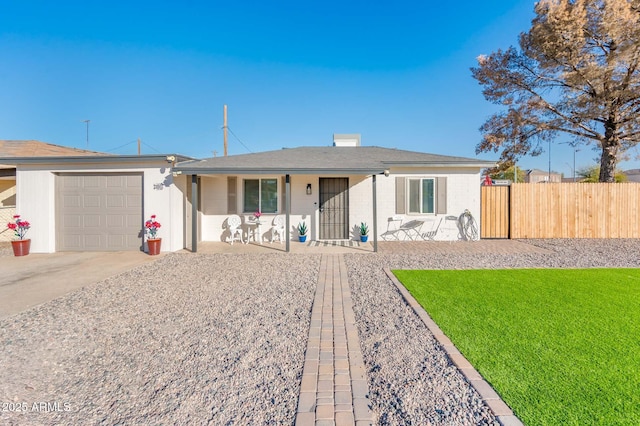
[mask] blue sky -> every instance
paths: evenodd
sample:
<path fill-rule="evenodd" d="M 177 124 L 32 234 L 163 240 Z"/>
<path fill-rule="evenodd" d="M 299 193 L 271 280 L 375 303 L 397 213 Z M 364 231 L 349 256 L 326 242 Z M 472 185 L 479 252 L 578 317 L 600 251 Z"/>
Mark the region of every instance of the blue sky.
<path fill-rule="evenodd" d="M 458 1 L 453 7 L 441 2 L 409 1 L 385 2 L 357 1 L 247 1 L 119 2 L 32 1 L 0 0 L 0 139 L 32 139 L 87 149 L 85 119 L 89 122 L 89 149 L 120 154 L 136 154 L 136 138 L 143 140 L 143 153 L 178 153 L 195 157 L 209 157 L 223 152 L 222 113 L 225 103 L 229 109 L 229 154 L 237 154 L 299 146 L 331 145 L 333 133 L 361 133 L 363 144 L 475 158 L 475 148 L 481 137 L 478 129 L 495 108 L 482 98 L 481 89 L 469 71 L 477 56 L 516 44 L 518 34 L 529 29 L 535 1 Z M 572 175 L 573 151 L 563 144 L 552 146 L 552 169 Z M 548 169 L 547 153 L 520 161 L 522 167 Z M 597 154 L 585 147 L 576 156 L 577 168 L 591 164 Z M 497 154 L 485 153 L 476 158 L 497 160 Z M 623 163 L 623 168 L 638 167 L 633 163 Z"/>

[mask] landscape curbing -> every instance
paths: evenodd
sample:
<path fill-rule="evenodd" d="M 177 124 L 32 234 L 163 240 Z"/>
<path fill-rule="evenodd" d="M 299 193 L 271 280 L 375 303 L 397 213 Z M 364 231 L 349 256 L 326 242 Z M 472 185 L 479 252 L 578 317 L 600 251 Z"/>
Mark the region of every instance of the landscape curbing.
<path fill-rule="evenodd" d="M 472 365 L 460 352 L 406 288 L 402 285 L 389 268 L 384 267 L 384 272 L 396 287 L 406 302 L 413 310 L 438 341 L 452 362 L 465 377 L 468 381 L 478 393 L 483 401 L 495 415 L 499 423 L 504 426 L 524 426 L 511 409 L 500 397 L 497 393 Z"/>

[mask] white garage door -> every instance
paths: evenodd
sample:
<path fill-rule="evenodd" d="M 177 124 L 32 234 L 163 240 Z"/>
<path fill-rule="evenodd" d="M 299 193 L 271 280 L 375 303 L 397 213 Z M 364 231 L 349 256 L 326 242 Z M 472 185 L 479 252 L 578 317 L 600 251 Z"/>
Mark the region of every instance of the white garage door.
<path fill-rule="evenodd" d="M 142 174 L 117 174 L 101 173 L 99 174 L 61 174 L 57 177 L 56 224 L 56 237 L 57 251 L 106 251 L 141 250 L 143 221 L 142 214 Z"/>

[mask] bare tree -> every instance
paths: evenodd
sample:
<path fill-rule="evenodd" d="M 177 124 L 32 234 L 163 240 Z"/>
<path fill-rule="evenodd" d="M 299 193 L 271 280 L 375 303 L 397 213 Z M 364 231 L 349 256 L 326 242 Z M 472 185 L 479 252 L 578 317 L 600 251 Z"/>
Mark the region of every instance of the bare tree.
<path fill-rule="evenodd" d="M 529 31 L 520 35 L 518 49 L 514 47 L 478 57 L 478 66 L 472 69 L 473 76 L 482 85 L 485 98 L 505 109 L 491 116 L 481 128 L 483 139 L 476 147 L 476 152 L 501 152 L 500 169 L 508 168 L 522 155 L 538 155 L 543 151 L 541 142 L 556 138 L 561 134 L 569 135 L 577 144 L 597 144 L 601 151 L 599 181 L 613 182 L 618 161 L 627 150 L 640 142 L 640 0 L 540 0 L 535 7 L 536 16 Z"/>

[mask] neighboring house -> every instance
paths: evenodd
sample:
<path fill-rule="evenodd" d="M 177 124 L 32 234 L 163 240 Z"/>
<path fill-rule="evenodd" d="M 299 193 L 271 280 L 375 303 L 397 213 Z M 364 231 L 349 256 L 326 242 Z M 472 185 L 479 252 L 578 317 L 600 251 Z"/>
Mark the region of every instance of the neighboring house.
<path fill-rule="evenodd" d="M 640 182 L 640 169 L 632 169 L 622 172 L 627 176 L 628 182 Z"/>
<path fill-rule="evenodd" d="M 525 177 L 525 183 L 536 183 L 545 182 L 558 183 L 562 182 L 562 174 L 556 172 L 552 172 L 544 171 L 537 169 L 527 170 Z"/>
<path fill-rule="evenodd" d="M 309 226 L 309 240 L 358 240 L 357 226 L 363 221 L 370 225 L 370 240 L 376 240 L 387 230 L 388 218 L 403 214 L 405 221 L 418 220 L 425 222 L 420 231 L 427 232 L 468 209 L 480 223 L 480 171 L 495 164 L 485 161 L 385 148 L 360 146 L 360 135 L 334 135 L 334 147 L 305 147 L 197 160 L 177 155 L 43 157 L 0 159 L 0 163 L 16 165 L 18 178 L 17 205 L 21 215 L 31 222 L 31 252 L 46 252 L 80 250 L 144 250 L 143 223 L 154 213 L 162 226 L 158 236 L 163 239 L 162 251 L 174 251 L 186 248 L 197 250 L 198 241 L 225 241 L 229 236 L 225 224 L 230 215 L 238 214 L 245 223 L 257 210 L 263 213 L 261 230 L 263 243 L 268 241 L 273 220 L 279 213 L 287 218 L 289 239 L 296 238 L 295 228 L 302 220 Z M 436 239 L 456 240 L 460 237 L 454 223 L 451 230 L 443 226 Z"/>
<path fill-rule="evenodd" d="M 98 152 L 66 147 L 33 140 L 0 140 L 0 158 L 37 157 L 52 157 L 73 156 L 96 155 L 107 155 Z M 7 230 L 5 224 L 10 221 L 15 213 L 16 199 L 16 168 L 14 165 L 4 164 L 0 163 L 0 241 L 10 241 L 13 237 L 13 233 Z"/>

